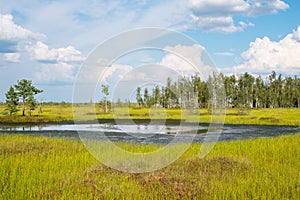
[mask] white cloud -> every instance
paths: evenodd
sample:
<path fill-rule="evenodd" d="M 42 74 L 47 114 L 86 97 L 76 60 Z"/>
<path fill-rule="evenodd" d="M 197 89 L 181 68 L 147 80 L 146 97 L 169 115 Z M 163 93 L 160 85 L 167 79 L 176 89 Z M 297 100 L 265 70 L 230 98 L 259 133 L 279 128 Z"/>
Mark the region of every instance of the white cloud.
<path fill-rule="evenodd" d="M 3 55 L 3 59 L 6 61 L 10 62 L 19 63 L 20 61 L 20 54 L 18 53 L 7 53 Z"/>
<path fill-rule="evenodd" d="M 40 61 L 57 61 L 58 56 L 58 52 L 54 49 L 49 50 L 49 47 L 45 44 L 43 42 L 38 41 L 35 45 L 29 47 L 28 50 L 31 56 L 31 58 Z"/>
<path fill-rule="evenodd" d="M 179 45 L 175 46 L 168 46 L 163 49 L 167 52 L 168 52 L 166 56 L 162 58 L 161 62 L 159 64 L 163 66 L 169 67 L 176 71 L 177 71 L 185 73 L 191 72 L 189 73 L 195 72 L 195 70 L 194 66 L 203 66 L 203 62 L 201 60 L 201 56 L 204 49 L 202 46 L 198 45 L 188 46 Z"/>
<path fill-rule="evenodd" d="M 299 38 L 300 34 L 300 25 L 298 28 L 281 40 L 277 42 L 275 41 L 271 41 L 268 37 L 258 38 L 253 42 L 250 43 L 250 48 L 241 54 L 243 61 L 242 63 L 236 66 L 229 68 L 224 68 L 222 71 L 230 73 L 240 73 L 245 72 L 258 73 L 270 73 L 271 71 L 275 71 L 281 73 L 294 75 L 295 74 L 300 74 L 300 42 Z"/>
<path fill-rule="evenodd" d="M 85 59 L 82 55 L 80 51 L 76 50 L 73 46 L 69 46 L 64 48 L 59 48 L 57 49 L 58 55 L 58 61 L 67 62 L 79 62 L 84 60 Z"/>
<path fill-rule="evenodd" d="M 236 54 L 229 52 L 216 52 L 213 54 L 220 56 L 233 56 Z"/>
<path fill-rule="evenodd" d="M 163 49 L 168 52 L 167 55 L 162 58 L 161 62 L 157 63 L 163 66 L 168 67 L 178 72 L 179 74 L 184 75 L 189 75 L 197 73 L 200 73 L 201 77 L 201 78 L 206 79 L 210 73 L 211 74 L 214 70 L 213 64 L 210 59 L 205 52 L 205 48 L 199 45 L 186 46 L 182 45 L 179 45 L 175 46 L 168 46 Z"/>
<path fill-rule="evenodd" d="M 248 2 L 251 2 L 251 9 L 248 13 L 249 16 L 255 16 L 267 14 L 271 14 L 278 13 L 278 11 L 283 10 L 283 11 L 289 8 L 289 5 L 284 2 L 285 1 L 279 0 L 255 0 L 251 1 Z"/>
<path fill-rule="evenodd" d="M 99 59 L 96 63 L 98 64 L 90 63 L 88 63 L 88 60 L 84 63 L 82 68 L 80 69 L 80 73 L 76 81 L 81 84 L 93 84 L 99 82 L 102 84 L 108 84 L 113 85 L 118 81 L 123 78 L 125 74 L 133 69 L 133 67 L 129 65 L 118 64 L 114 64 L 110 65 L 107 61 L 103 59 Z"/>
<path fill-rule="evenodd" d="M 212 31 L 230 33 L 240 31 L 241 31 L 245 28 L 241 26 L 238 26 L 238 27 L 234 25 L 233 18 L 229 16 L 223 17 L 225 16 L 218 16 L 214 17 L 208 16 L 203 16 L 199 17 L 194 15 L 192 15 L 193 22 L 195 25 L 200 27 L 206 30 L 207 31 Z"/>
<path fill-rule="evenodd" d="M 46 62 L 74 62 L 83 61 L 84 57 L 82 56 L 80 51 L 76 50 L 73 46 L 69 46 L 65 48 L 61 48 L 55 49 L 56 48 L 51 49 L 45 44 L 42 42 L 38 41 L 35 45 L 31 46 L 29 46 L 27 50 L 28 50 L 30 54 L 32 59 L 39 61 Z"/>
<path fill-rule="evenodd" d="M 297 26 L 299 27 L 295 30 L 293 30 L 292 38 L 298 42 L 300 42 L 300 26 Z"/>
<path fill-rule="evenodd" d="M 102 71 L 104 72 L 101 77 L 102 79 L 106 84 L 110 84 L 114 83 L 114 84 L 118 81 L 119 81 L 123 78 L 126 73 L 130 72 L 133 68 L 132 66 L 126 65 L 116 64 L 114 64 L 109 67 L 104 67 L 106 68 Z"/>
<path fill-rule="evenodd" d="M 81 53 L 72 46 L 63 47 L 59 48 L 54 48 L 50 49 L 47 44 L 41 41 L 46 39 L 45 35 L 26 29 L 19 25 L 15 24 L 14 20 L 12 15 L 0 15 L 0 41 L 8 41 L 4 43 L 8 47 L 1 47 L 3 53 L 3 60 L 10 62 L 20 62 L 21 55 L 29 55 L 32 60 L 39 61 L 40 63 L 38 70 L 35 74 L 35 79 L 39 82 L 47 83 L 52 82 L 69 82 L 74 80 L 75 74 L 75 70 L 79 62 L 85 60 Z"/>
<path fill-rule="evenodd" d="M 53 82 L 64 83 L 68 83 L 74 81 L 75 76 L 74 72 L 75 68 L 74 66 L 66 63 L 59 63 L 55 64 L 43 64 L 40 68 L 38 73 L 37 71 L 34 75 L 36 81 L 40 83 L 49 83 Z"/>
<path fill-rule="evenodd" d="M 42 40 L 46 38 L 46 36 L 40 33 L 35 33 L 18 25 L 14 23 L 13 18 L 13 16 L 9 14 L 5 14 L 5 15 L 0 14 L 0 40 L 17 41 L 24 40 L 28 40 L 32 39 L 37 40 Z"/>
<path fill-rule="evenodd" d="M 50 49 L 47 45 L 39 41 L 35 45 L 28 47 L 27 51 L 28 51 L 32 59 L 40 62 L 39 72 L 35 73 L 35 77 L 39 83 L 43 83 L 58 82 L 67 83 L 71 82 L 75 80 L 75 71 L 80 61 L 83 61 L 84 57 L 82 56 L 80 51 L 76 50 L 73 46 L 69 46 L 65 48 L 59 48 L 55 49 L 55 48 Z"/>
<path fill-rule="evenodd" d="M 244 29 L 248 27 L 252 27 L 255 26 L 252 22 L 246 23 L 242 21 L 240 21 L 239 24 L 242 29 Z"/>
<path fill-rule="evenodd" d="M 237 15 L 250 17 L 259 15 L 263 15 L 276 13 L 279 11 L 283 11 L 289 8 L 288 4 L 287 4 L 281 0 L 246 0 L 248 1 L 240 0 L 190 0 L 189 7 L 191 11 L 191 15 L 192 23 L 196 26 L 201 28 L 207 31 L 214 31 L 228 33 L 242 31 L 246 28 L 250 26 L 255 26 L 252 22 L 246 23 L 242 21 L 238 22 L 238 25 L 235 24 L 233 17 Z"/>
<path fill-rule="evenodd" d="M 194 14 L 199 15 L 219 15 L 221 16 L 234 14 L 239 13 L 243 13 L 247 12 L 250 8 L 249 4 L 243 0 L 190 0 L 190 6 Z"/>

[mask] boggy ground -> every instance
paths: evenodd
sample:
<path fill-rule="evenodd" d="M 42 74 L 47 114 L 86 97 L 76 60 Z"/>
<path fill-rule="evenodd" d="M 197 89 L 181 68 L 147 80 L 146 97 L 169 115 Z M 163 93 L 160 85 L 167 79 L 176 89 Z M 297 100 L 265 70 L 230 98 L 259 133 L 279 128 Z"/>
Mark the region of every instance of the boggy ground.
<path fill-rule="evenodd" d="M 147 123 L 151 120 L 167 120 L 167 123 L 172 124 L 178 124 L 182 119 L 188 122 L 199 121 L 199 123 L 211 123 L 211 116 L 206 109 L 199 109 L 199 115 L 191 116 L 186 116 L 182 115 L 182 110 L 178 109 L 168 109 L 156 108 L 152 109 L 144 108 L 139 109 L 137 108 L 117 108 L 112 112 L 106 114 L 102 112 L 102 109 L 96 105 L 95 107 L 86 105 L 80 106 L 74 106 L 67 104 L 59 104 L 57 105 L 52 105 L 44 106 L 42 110 L 43 112 L 39 114 L 37 110 L 32 112 L 32 116 L 22 116 L 20 111 L 14 116 L 9 116 L 5 115 L 4 107 L 0 105 L 0 123 L 29 123 L 33 124 L 40 123 L 73 123 L 74 119 L 73 112 L 79 113 L 80 119 L 75 119 L 80 121 L 83 123 L 90 123 L 91 120 L 97 120 L 101 123 L 110 122 L 114 122 L 116 118 L 125 121 L 129 119 L 133 120 L 137 123 Z M 272 109 L 268 108 L 262 109 L 253 109 L 245 114 L 240 114 L 238 109 L 226 109 L 225 124 L 250 124 L 273 125 L 283 125 L 300 126 L 300 109 L 296 108 L 289 108 L 285 109 L 281 108 Z M 92 112 L 95 108 L 95 114 Z M 222 116 L 220 116 L 221 120 Z"/>
<path fill-rule="evenodd" d="M 91 156 L 80 141 L 60 138 L 34 137 L 18 135 L 0 135 L 0 199 L 298 199 L 300 192 L 300 151 L 299 147 L 300 141 L 300 133 L 296 134 L 271 138 L 264 138 L 223 142 L 219 142 L 206 158 L 200 159 L 198 155 L 201 144 L 193 144 L 181 158 L 165 168 L 154 172 L 137 174 L 130 174 L 114 170 L 101 164 Z M 154 145 L 143 145 L 127 143 L 117 143 L 129 151 L 146 152 L 153 151 L 161 147 Z"/>

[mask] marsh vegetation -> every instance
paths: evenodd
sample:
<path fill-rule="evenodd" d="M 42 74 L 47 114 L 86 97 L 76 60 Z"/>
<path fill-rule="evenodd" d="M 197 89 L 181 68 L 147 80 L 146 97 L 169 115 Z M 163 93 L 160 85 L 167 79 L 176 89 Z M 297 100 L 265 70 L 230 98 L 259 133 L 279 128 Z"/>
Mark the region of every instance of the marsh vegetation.
<path fill-rule="evenodd" d="M 135 174 L 123 173 L 107 167 L 95 160 L 78 140 L 54 139 L 43 137 L 31 137 L 18 135 L 14 136 L 0 136 L 0 199 L 7 199 L 143 199 L 234 199 L 298 199 L 300 192 L 300 176 L 299 172 L 300 160 L 300 152 L 299 148 L 300 134 L 271 138 L 265 138 L 226 142 L 219 142 L 205 159 L 199 159 L 198 154 L 201 144 L 193 144 L 189 150 L 178 160 L 169 166 L 161 170 L 149 173 Z M 131 151 L 146 152 L 155 150 L 160 146 L 123 143 L 118 143 L 121 147 Z"/>

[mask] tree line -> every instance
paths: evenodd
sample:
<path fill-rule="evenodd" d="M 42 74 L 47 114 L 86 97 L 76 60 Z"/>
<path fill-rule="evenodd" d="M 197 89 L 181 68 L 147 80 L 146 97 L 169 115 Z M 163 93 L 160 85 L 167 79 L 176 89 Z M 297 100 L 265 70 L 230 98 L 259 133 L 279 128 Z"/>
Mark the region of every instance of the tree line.
<path fill-rule="evenodd" d="M 206 108 L 210 109 L 213 105 L 214 109 L 219 105 L 223 105 L 229 108 L 231 107 L 240 109 L 259 108 L 300 108 L 300 80 L 297 76 L 291 77 L 292 76 L 284 77 L 281 74 L 277 75 L 274 71 L 264 78 L 260 76 L 255 77 L 248 73 L 237 75 L 226 76 L 223 74 L 214 74 L 205 81 L 201 79 L 199 75 L 195 75 L 186 77 L 180 77 L 174 81 L 170 78 L 167 78 L 165 87 L 157 85 L 150 89 L 146 87 L 145 88 L 137 87 L 136 92 L 136 102 L 140 108 L 144 107 L 183 108 Z M 33 86 L 31 80 L 22 79 L 12 86 L 5 94 L 6 98 L 5 104 L 7 112 L 11 115 L 19 111 L 20 106 L 24 117 L 26 112 L 30 115 L 37 106 L 37 102 L 34 96 L 44 91 Z M 109 89 L 109 85 L 102 85 L 102 91 L 104 98 L 100 103 L 103 107 L 104 112 L 107 113 L 111 103 L 108 99 Z M 118 102 L 113 102 L 115 105 L 124 105 L 119 98 Z M 126 102 L 126 105 L 130 104 L 130 102 Z"/>
<path fill-rule="evenodd" d="M 139 107 L 152 107 L 150 106 L 169 108 L 187 108 L 195 101 L 198 108 L 209 108 L 214 101 L 211 99 L 219 95 L 221 99 L 218 103 L 224 103 L 225 107 L 230 107 L 243 109 L 256 108 L 300 108 L 300 80 L 297 76 L 291 77 L 283 77 L 281 74 L 277 75 L 274 71 L 270 75 L 263 78 L 261 76 L 255 77 L 248 73 L 237 75 L 226 76 L 223 74 L 216 75 L 216 77 L 209 77 L 207 81 L 201 80 L 200 76 L 196 75 L 188 77 L 182 77 L 175 81 L 168 77 L 166 86 L 155 86 L 151 92 L 146 88 L 137 87 L 136 98 Z M 217 91 L 218 95 L 212 94 Z"/>

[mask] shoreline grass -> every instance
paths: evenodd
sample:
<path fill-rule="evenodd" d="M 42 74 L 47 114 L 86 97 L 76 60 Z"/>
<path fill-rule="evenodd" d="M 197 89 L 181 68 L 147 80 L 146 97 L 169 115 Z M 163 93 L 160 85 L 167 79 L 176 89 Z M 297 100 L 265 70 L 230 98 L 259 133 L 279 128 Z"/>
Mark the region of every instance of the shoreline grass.
<path fill-rule="evenodd" d="M 80 141 L 68 139 L 25 136 L 19 135 L 0 135 L 0 199 L 7 199 L 193 199 L 298 199 L 300 192 L 300 151 L 299 147 L 300 141 L 300 133 L 296 134 L 269 138 L 259 138 L 255 139 L 221 142 L 217 143 L 213 150 L 203 159 L 197 157 L 202 144 L 193 144 L 181 158 L 165 168 L 151 173 L 131 174 L 120 172 L 104 166 L 92 157 Z M 143 146 L 136 144 L 125 144 L 128 150 L 142 150 Z M 157 146 L 153 145 L 153 150 Z"/>
<path fill-rule="evenodd" d="M 74 123 L 73 111 L 80 114 L 82 124 L 95 120 L 102 122 L 112 122 L 116 119 L 121 120 L 126 120 L 131 119 L 138 123 L 146 123 L 150 120 L 166 120 L 170 123 L 180 123 L 181 119 L 189 121 L 190 120 L 199 121 L 199 123 L 211 123 L 211 116 L 207 111 L 207 109 L 199 109 L 200 116 L 191 116 L 187 117 L 183 115 L 180 109 L 160 109 L 162 108 L 148 109 L 144 108 L 140 109 L 130 108 L 129 110 L 126 108 L 120 108 L 114 113 L 111 112 L 106 114 L 101 112 L 101 108 L 96 108 L 96 115 L 86 111 L 90 108 L 87 106 L 80 106 L 76 107 L 61 105 L 56 105 L 54 106 L 44 106 L 42 115 L 37 113 L 39 112 L 34 111 L 31 116 L 20 116 L 20 112 L 15 116 L 9 116 L 3 115 L 4 107 L 0 107 L 0 123 L 16 124 L 27 123 Z M 279 108 L 251 109 L 249 113 L 241 115 L 237 109 L 231 109 L 226 110 L 225 124 L 242 124 L 265 125 L 273 125 L 300 126 L 300 109 L 296 108 Z"/>

